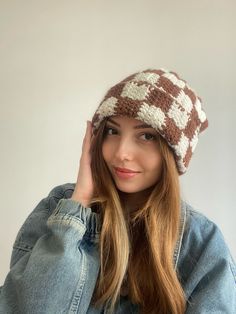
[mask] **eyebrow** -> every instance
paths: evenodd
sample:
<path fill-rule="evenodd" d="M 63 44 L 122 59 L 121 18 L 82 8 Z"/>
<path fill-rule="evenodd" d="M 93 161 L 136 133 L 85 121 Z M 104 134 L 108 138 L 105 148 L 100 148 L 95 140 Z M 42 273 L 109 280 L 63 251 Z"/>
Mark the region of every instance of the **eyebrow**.
<path fill-rule="evenodd" d="M 138 129 L 149 128 L 153 128 L 149 125 L 145 124 L 140 124 L 142 125 L 138 125 L 134 126 L 134 129 Z M 107 121 L 112 123 L 119 127 L 121 126 L 116 122 L 110 118 L 108 118 Z"/>

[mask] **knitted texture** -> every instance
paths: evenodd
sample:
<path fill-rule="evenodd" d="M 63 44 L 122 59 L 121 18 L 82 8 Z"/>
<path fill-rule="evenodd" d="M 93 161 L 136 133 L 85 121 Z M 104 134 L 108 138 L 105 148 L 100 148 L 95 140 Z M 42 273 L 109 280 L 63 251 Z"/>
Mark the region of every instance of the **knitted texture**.
<path fill-rule="evenodd" d="M 201 98 L 197 95 L 193 89 L 189 87 L 186 81 L 179 77 L 177 73 L 164 69 L 148 69 L 141 72 L 135 73 L 129 76 L 114 86 L 109 89 L 96 111 L 92 119 L 94 134 L 104 118 L 117 115 L 121 116 L 125 116 L 139 120 L 149 125 L 156 130 L 167 142 L 174 154 L 179 174 L 181 175 L 186 172 L 191 158 L 198 141 L 199 134 L 208 127 L 208 121 L 202 106 Z"/>

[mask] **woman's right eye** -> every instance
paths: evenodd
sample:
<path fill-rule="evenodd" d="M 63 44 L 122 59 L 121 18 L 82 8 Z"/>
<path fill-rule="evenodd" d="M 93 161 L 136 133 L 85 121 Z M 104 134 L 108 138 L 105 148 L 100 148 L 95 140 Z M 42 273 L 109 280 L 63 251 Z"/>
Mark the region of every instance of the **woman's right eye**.
<path fill-rule="evenodd" d="M 112 133 L 117 131 L 113 128 L 111 127 L 110 127 L 105 127 L 105 132 L 104 130 L 105 135 L 111 135 L 115 133 Z"/>

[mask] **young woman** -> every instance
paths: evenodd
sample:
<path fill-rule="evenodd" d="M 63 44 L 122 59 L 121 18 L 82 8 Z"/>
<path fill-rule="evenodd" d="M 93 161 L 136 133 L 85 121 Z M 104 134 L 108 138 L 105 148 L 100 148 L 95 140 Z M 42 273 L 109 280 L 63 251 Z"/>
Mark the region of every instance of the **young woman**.
<path fill-rule="evenodd" d="M 219 228 L 202 214 L 196 211 L 180 197 L 179 176 L 185 173 L 201 132 L 207 128 L 208 122 L 201 105 L 201 100 L 185 81 L 174 72 L 162 69 L 154 70 L 149 69 L 130 76 L 110 89 L 94 114 L 92 122 L 88 122 L 83 144 L 77 180 L 75 184 L 70 183 L 55 187 L 37 206 L 25 221 L 16 238 L 12 253 L 10 269 L 0 293 L 0 313 L 22 313 L 27 314 L 58 313 L 87 313 L 91 314 L 112 313 L 159 313 L 163 314 L 236 313 L 236 271 L 235 264 Z"/>

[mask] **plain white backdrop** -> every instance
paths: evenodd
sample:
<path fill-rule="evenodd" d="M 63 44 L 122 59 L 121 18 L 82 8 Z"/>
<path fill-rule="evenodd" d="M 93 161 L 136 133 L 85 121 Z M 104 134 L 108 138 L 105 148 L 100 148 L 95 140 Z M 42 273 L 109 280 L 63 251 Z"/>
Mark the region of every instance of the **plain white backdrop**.
<path fill-rule="evenodd" d="M 8 272 L 12 246 L 18 231 L 26 218 L 42 198 L 44 198 L 54 186 L 70 182 L 76 182 L 81 148 L 87 120 L 91 120 L 93 114 L 108 88 L 130 74 L 148 68 L 158 68 L 162 67 L 175 71 L 193 87 L 202 99 L 209 122 L 209 128 L 202 133 L 186 174 L 180 178 L 183 198 L 215 222 L 221 229 L 235 259 L 236 257 L 236 236 L 235 229 L 236 213 L 235 180 L 236 176 L 235 161 L 235 121 L 236 113 L 235 104 L 236 42 L 236 2 L 227 0 L 185 0 L 181 1 L 135 0 L 68 1 L 64 0 L 18 1 L 0 0 L 0 169 L 1 173 L 0 190 L 0 284 L 2 284 Z"/>

